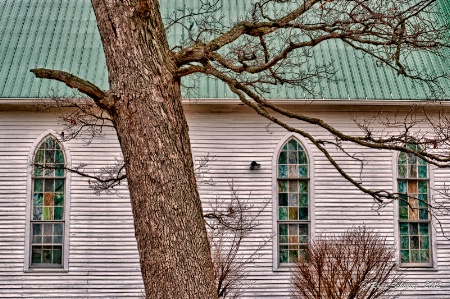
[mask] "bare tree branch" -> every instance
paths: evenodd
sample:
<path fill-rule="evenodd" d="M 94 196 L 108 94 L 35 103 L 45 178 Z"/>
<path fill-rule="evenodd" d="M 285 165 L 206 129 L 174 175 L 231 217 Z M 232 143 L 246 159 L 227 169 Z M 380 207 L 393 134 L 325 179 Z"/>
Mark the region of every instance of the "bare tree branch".
<path fill-rule="evenodd" d="M 40 68 L 29 70 L 34 73 L 37 78 L 53 79 L 64 83 L 71 88 L 75 88 L 81 92 L 87 95 L 94 100 L 94 101 L 99 107 L 109 111 L 113 105 L 113 101 L 109 98 L 107 93 L 103 91 L 91 82 L 82 79 L 76 76 L 66 72 L 62 71 Z"/>

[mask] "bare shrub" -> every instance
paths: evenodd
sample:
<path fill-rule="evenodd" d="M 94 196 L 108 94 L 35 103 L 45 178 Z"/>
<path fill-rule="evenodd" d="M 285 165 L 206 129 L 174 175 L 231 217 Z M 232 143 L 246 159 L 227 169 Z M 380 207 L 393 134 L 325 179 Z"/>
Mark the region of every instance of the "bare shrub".
<path fill-rule="evenodd" d="M 393 297 L 393 288 L 401 281 L 401 274 L 397 271 L 397 264 L 395 260 L 395 252 L 393 246 L 389 244 L 383 236 L 365 227 L 358 227 L 350 229 L 343 234 L 322 236 L 311 243 L 294 267 L 292 277 L 292 292 L 293 298 L 322 299 L 368 299 Z"/>
<path fill-rule="evenodd" d="M 252 230 L 256 228 L 258 224 L 258 217 L 267 205 L 268 202 L 258 205 L 251 204 L 248 197 L 246 200 L 241 198 L 231 182 L 230 187 L 231 198 L 225 199 L 216 198 L 211 204 L 209 213 L 204 214 L 205 221 L 207 226 L 213 265 L 214 278 L 216 283 L 217 297 L 221 299 L 235 299 L 240 297 L 243 290 L 249 287 L 249 282 L 246 278 L 248 274 L 247 267 L 258 255 L 259 251 L 271 238 L 264 239 L 250 254 L 243 254 L 241 246 Z"/>

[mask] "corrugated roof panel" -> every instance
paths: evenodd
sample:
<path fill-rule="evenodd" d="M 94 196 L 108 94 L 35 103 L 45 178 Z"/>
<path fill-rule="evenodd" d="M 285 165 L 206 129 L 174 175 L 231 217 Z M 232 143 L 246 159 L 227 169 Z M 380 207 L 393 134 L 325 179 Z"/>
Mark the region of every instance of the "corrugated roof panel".
<path fill-rule="evenodd" d="M 8 98 L 62 96 L 73 96 L 73 91 L 61 83 L 51 80 L 37 79 L 28 71 L 32 68 L 44 67 L 67 71 L 92 82 L 104 89 L 108 88 L 105 60 L 94 14 L 89 0 L 0 0 L 0 97 Z M 322 80 L 314 89 L 317 93 L 316 98 L 345 99 L 427 99 L 427 89 L 425 84 L 404 78 L 382 64 L 377 64 L 376 59 L 366 57 L 345 45 L 340 41 L 327 41 L 313 49 L 311 58 L 308 62 L 309 67 L 316 67 L 333 60 L 335 64 L 337 82 L 329 82 Z M 182 83 L 193 88 L 182 90 L 185 96 L 197 98 L 236 98 L 227 86 L 217 80 L 198 75 L 183 79 Z M 216 13 L 216 17 L 223 16 L 221 22 L 225 25 L 229 25 L 241 18 L 250 7 L 253 1 L 229 0 L 221 0 L 222 10 Z M 420 67 L 426 66 L 430 71 L 440 72 L 450 70 L 450 61 L 439 62 L 428 53 L 417 53 L 412 57 L 407 57 L 408 61 Z M 299 88 L 280 85 L 269 87 L 269 92 L 265 95 L 270 98 L 309 98 L 313 97 Z M 161 9 L 163 16 L 173 14 L 176 9 L 199 8 L 200 0 L 161 0 Z M 187 33 L 187 29 L 180 26 L 173 26 L 168 33 L 169 44 L 174 47 Z M 450 13 L 450 3 L 446 0 L 440 0 L 442 7 L 445 13 Z M 196 26 L 194 19 L 187 19 L 185 24 Z"/>
<path fill-rule="evenodd" d="M 108 89 L 105 60 L 93 10 L 89 0 L 30 0 L 26 1 L 8 0 L 0 0 L 0 30 L 1 34 L 0 49 L 0 97 L 9 98 L 21 98 L 59 96 L 74 96 L 74 91 L 63 84 L 52 80 L 36 79 L 29 69 L 43 67 L 67 71 L 90 81 L 105 89 Z"/>

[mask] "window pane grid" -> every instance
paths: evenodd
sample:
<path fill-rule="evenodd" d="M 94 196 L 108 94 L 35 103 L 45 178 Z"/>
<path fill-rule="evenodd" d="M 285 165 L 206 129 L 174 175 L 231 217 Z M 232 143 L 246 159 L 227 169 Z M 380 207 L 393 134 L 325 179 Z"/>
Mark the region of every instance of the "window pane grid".
<path fill-rule="evenodd" d="M 299 257 L 304 253 L 307 246 L 309 235 L 308 224 L 304 223 L 278 223 L 279 247 L 279 263 L 292 263 L 296 262 Z"/>
<path fill-rule="evenodd" d="M 38 266 L 46 265 L 50 267 L 61 266 L 63 257 L 64 231 L 65 197 L 65 157 L 61 146 L 57 140 L 53 137 L 49 135 L 41 144 L 37 150 L 34 157 L 34 162 L 32 186 L 31 213 L 31 266 Z"/>
<path fill-rule="evenodd" d="M 402 264 L 425 264 L 429 265 L 431 263 L 430 244 L 430 220 L 428 210 L 428 189 L 429 191 L 428 170 L 427 165 L 425 161 L 411 154 L 400 153 L 398 163 L 398 192 L 401 193 L 398 205 L 399 219 L 399 238 L 400 260 Z M 418 149 L 417 145 L 406 145 L 413 148 Z"/>
<path fill-rule="evenodd" d="M 278 255 L 280 264 L 294 263 L 304 253 L 309 240 L 309 190 L 308 167 L 308 162 L 306 153 L 302 147 L 296 140 L 292 138 L 285 143 L 278 157 L 277 172 L 277 182 L 278 208 L 277 212 L 278 228 Z"/>

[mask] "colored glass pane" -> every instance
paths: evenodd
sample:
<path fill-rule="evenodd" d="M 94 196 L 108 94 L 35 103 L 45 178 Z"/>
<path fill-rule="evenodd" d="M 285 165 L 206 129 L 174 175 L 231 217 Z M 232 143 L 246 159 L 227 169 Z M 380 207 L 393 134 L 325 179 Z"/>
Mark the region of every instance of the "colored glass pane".
<path fill-rule="evenodd" d="M 287 235 L 288 229 L 287 230 L 288 226 L 287 224 L 279 224 L 279 235 Z"/>
<path fill-rule="evenodd" d="M 306 207 L 308 206 L 308 194 L 305 194 L 303 193 L 299 195 L 300 201 L 299 206 Z"/>
<path fill-rule="evenodd" d="M 56 248 L 53 250 L 52 263 L 55 264 L 61 264 L 62 260 L 61 261 L 62 255 L 62 250 L 60 248 Z"/>
<path fill-rule="evenodd" d="M 419 219 L 422 220 L 428 220 L 428 211 L 423 209 L 420 209 L 419 212 Z"/>
<path fill-rule="evenodd" d="M 63 224 L 59 223 L 60 224 L 54 224 L 54 234 L 57 235 L 62 235 L 63 233 Z"/>
<path fill-rule="evenodd" d="M 52 179 L 46 179 L 44 183 L 44 191 L 47 192 L 54 192 L 54 180 Z"/>
<path fill-rule="evenodd" d="M 37 208 L 33 208 L 33 220 L 42 220 L 42 218 L 43 208 L 41 207 L 35 207 Z"/>
<path fill-rule="evenodd" d="M 408 154 L 408 164 L 412 165 L 417 163 L 417 158 L 416 156 L 412 154 Z"/>
<path fill-rule="evenodd" d="M 56 164 L 55 175 L 57 177 L 61 177 L 65 175 L 64 164 Z"/>
<path fill-rule="evenodd" d="M 62 163 L 66 162 L 64 160 L 64 155 L 62 151 L 63 150 L 56 150 L 55 153 L 55 162 L 58 163 Z"/>
<path fill-rule="evenodd" d="M 300 219 L 298 217 L 298 208 L 294 207 L 289 207 L 289 220 L 296 220 Z"/>
<path fill-rule="evenodd" d="M 55 187 L 54 191 L 57 192 L 63 192 L 64 190 L 64 179 L 55 179 Z"/>
<path fill-rule="evenodd" d="M 64 194 L 62 193 L 55 193 L 54 200 L 54 205 L 57 206 L 63 206 L 64 204 Z"/>
<path fill-rule="evenodd" d="M 410 248 L 413 249 L 419 249 L 419 236 L 411 236 L 410 239 Z"/>
<path fill-rule="evenodd" d="M 302 164 L 307 164 L 307 160 L 306 153 L 303 151 L 298 151 L 298 160 L 299 162 L 297 163 Z"/>
<path fill-rule="evenodd" d="M 427 166 L 419 166 L 418 169 L 418 177 L 421 178 L 427 178 L 428 174 L 427 176 Z"/>
<path fill-rule="evenodd" d="M 288 263 L 288 250 L 280 250 L 280 263 Z"/>
<path fill-rule="evenodd" d="M 299 176 L 302 177 L 307 177 L 308 175 L 308 173 L 307 166 L 301 166 L 297 169 L 299 170 Z"/>
<path fill-rule="evenodd" d="M 298 164 L 298 156 L 297 151 L 289 151 L 288 154 L 288 158 L 289 164 Z"/>
<path fill-rule="evenodd" d="M 52 137 L 48 137 L 45 141 L 44 143 L 45 149 L 54 149 L 56 144 L 55 145 L 55 141 Z"/>
<path fill-rule="evenodd" d="M 38 164 L 43 164 L 44 162 L 44 152 L 43 150 L 39 150 L 36 152 L 35 159 L 35 163 Z"/>
<path fill-rule="evenodd" d="M 278 183 L 278 191 L 281 192 L 287 192 L 287 189 L 288 181 L 283 180 L 279 180 Z"/>
<path fill-rule="evenodd" d="M 298 206 L 298 194 L 294 193 L 290 193 L 289 196 L 289 206 Z"/>
<path fill-rule="evenodd" d="M 406 178 L 406 171 L 407 173 L 406 169 L 407 169 L 405 165 L 399 165 L 398 168 L 398 176 L 401 178 Z"/>
<path fill-rule="evenodd" d="M 279 164 L 287 164 L 287 153 L 286 151 L 282 151 L 280 154 L 278 161 Z"/>
<path fill-rule="evenodd" d="M 297 262 L 298 258 L 298 250 L 294 250 L 296 249 L 293 250 L 289 250 L 289 263 L 293 263 Z"/>
<path fill-rule="evenodd" d="M 407 198 L 405 199 L 406 198 L 401 198 L 400 196 L 399 201 L 399 206 L 402 207 L 406 207 L 408 206 L 408 202 Z"/>
<path fill-rule="evenodd" d="M 425 193 L 426 195 L 427 191 L 427 181 L 418 181 L 418 192 L 421 193 Z"/>
<path fill-rule="evenodd" d="M 299 225 L 297 224 L 289 224 L 289 235 L 298 235 L 299 233 Z"/>
<path fill-rule="evenodd" d="M 400 230 L 400 234 L 402 235 L 406 235 L 410 234 L 407 232 L 409 231 L 408 228 L 409 227 L 408 223 L 400 223 L 399 226 Z"/>
<path fill-rule="evenodd" d="M 420 226 L 420 235 L 428 235 L 428 223 L 421 223 L 419 224 Z"/>
<path fill-rule="evenodd" d="M 32 263 L 41 263 L 42 261 L 42 252 L 41 247 L 37 248 L 38 247 L 33 247 L 32 250 Z"/>
<path fill-rule="evenodd" d="M 41 179 L 35 179 L 34 182 L 34 192 L 43 192 L 43 180 Z"/>
<path fill-rule="evenodd" d="M 49 207 L 44 207 L 43 220 L 53 220 L 53 208 Z"/>
<path fill-rule="evenodd" d="M 300 208 L 299 211 L 299 219 L 302 220 L 308 220 L 308 209 L 306 208 Z"/>
<path fill-rule="evenodd" d="M 409 237 L 407 236 L 401 236 L 400 239 L 400 248 L 403 249 L 409 249 Z"/>
<path fill-rule="evenodd" d="M 288 166 L 286 165 L 279 165 L 278 168 L 278 176 L 281 178 L 287 178 L 288 168 Z"/>
<path fill-rule="evenodd" d="M 288 208 L 286 207 L 279 207 L 279 220 L 287 220 L 288 218 Z"/>
<path fill-rule="evenodd" d="M 299 235 L 308 235 L 308 225 L 306 224 L 300 224 L 299 227 Z"/>
<path fill-rule="evenodd" d="M 419 250 L 410 250 L 410 257 L 411 263 L 419 263 L 420 261 L 420 254 Z"/>
<path fill-rule="evenodd" d="M 429 263 L 429 250 L 420 250 L 420 258 L 422 263 Z"/>
<path fill-rule="evenodd" d="M 287 149 L 291 151 L 296 151 L 297 149 L 297 142 L 293 139 L 292 139 L 288 141 L 287 145 Z"/>
<path fill-rule="evenodd" d="M 41 193 L 35 193 L 33 196 L 33 206 L 35 207 L 44 205 L 43 204 L 43 194 Z"/>
<path fill-rule="evenodd" d="M 41 165 L 35 165 L 34 168 L 34 176 L 43 176 L 43 166 Z"/>
<path fill-rule="evenodd" d="M 429 247 L 429 237 L 427 236 L 420 236 L 420 248 L 423 249 L 428 249 Z"/>
<path fill-rule="evenodd" d="M 427 202 L 428 202 L 427 198 L 427 194 L 418 194 L 418 201 L 419 207 L 427 207 Z"/>
<path fill-rule="evenodd" d="M 279 193 L 279 204 L 280 208 L 282 206 L 288 206 L 288 194 L 286 193 Z"/>
<path fill-rule="evenodd" d="M 399 218 L 403 220 L 409 219 L 408 218 L 408 207 L 402 207 L 400 208 L 399 209 Z"/>
<path fill-rule="evenodd" d="M 63 212 L 63 208 L 57 207 L 55 208 L 54 209 L 54 220 L 63 220 L 64 217 Z"/>
<path fill-rule="evenodd" d="M 412 235 L 418 235 L 418 223 L 409 223 L 409 234 Z"/>
<path fill-rule="evenodd" d="M 308 241 L 308 236 L 302 235 L 300 235 L 299 238 L 299 243 L 307 243 Z"/>
<path fill-rule="evenodd" d="M 298 181 L 294 180 L 296 181 L 290 181 L 289 184 L 289 192 L 296 193 L 298 192 Z"/>
<path fill-rule="evenodd" d="M 289 178 L 297 178 L 299 175 L 299 169 L 298 165 L 290 165 L 288 166 L 289 170 L 289 175 L 288 173 Z"/>
<path fill-rule="evenodd" d="M 404 263 L 408 263 L 410 262 L 409 257 L 409 250 L 400 250 L 401 262 Z"/>

